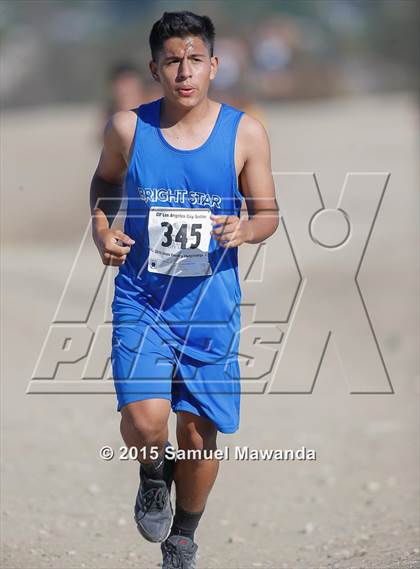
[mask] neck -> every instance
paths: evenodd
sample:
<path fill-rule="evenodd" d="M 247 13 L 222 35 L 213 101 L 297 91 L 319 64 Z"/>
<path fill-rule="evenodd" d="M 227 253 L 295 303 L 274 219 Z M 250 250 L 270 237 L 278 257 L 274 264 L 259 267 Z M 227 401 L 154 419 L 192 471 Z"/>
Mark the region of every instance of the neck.
<path fill-rule="evenodd" d="M 193 124 L 195 124 L 208 115 L 211 106 L 211 102 L 207 97 L 201 101 L 195 106 L 191 108 L 180 107 L 174 104 L 165 97 L 161 101 L 161 114 L 160 119 L 162 128 L 169 127 L 181 123 L 187 126 Z"/>

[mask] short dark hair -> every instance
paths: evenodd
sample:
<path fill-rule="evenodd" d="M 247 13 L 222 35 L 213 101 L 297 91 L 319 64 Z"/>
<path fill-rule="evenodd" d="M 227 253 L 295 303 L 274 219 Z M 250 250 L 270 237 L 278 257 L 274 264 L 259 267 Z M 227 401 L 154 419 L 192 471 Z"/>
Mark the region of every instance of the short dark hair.
<path fill-rule="evenodd" d="M 183 11 L 179 12 L 164 12 L 163 16 L 157 21 L 153 25 L 149 38 L 149 42 L 153 60 L 156 61 L 158 54 L 166 40 L 173 37 L 178 37 L 182 38 L 188 35 L 200 36 L 204 43 L 207 45 L 210 55 L 213 56 L 215 34 L 215 30 L 212 20 L 207 16 L 200 16 L 188 11 Z"/>

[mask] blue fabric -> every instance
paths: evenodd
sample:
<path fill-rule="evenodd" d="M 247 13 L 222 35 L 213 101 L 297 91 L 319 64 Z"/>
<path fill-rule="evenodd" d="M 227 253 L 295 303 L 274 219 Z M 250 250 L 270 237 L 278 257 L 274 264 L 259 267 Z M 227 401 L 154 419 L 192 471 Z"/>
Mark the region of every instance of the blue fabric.
<path fill-rule="evenodd" d="M 159 127 L 161 98 L 137 108 L 137 122 L 130 162 L 125 182 L 128 204 L 124 232 L 136 241 L 115 279 L 115 294 L 112 306 L 114 330 L 113 352 L 114 380 L 124 380 L 129 374 L 127 366 L 121 363 L 128 355 L 120 356 L 119 342 L 124 344 L 124 332 L 115 332 L 116 328 L 126 331 L 126 342 L 130 345 L 130 333 L 143 337 L 148 327 L 152 327 L 161 345 L 170 346 L 173 364 L 187 361 L 198 369 L 211 363 L 220 370 L 222 366 L 232 364 L 234 371 L 235 382 L 239 383 L 239 367 L 237 361 L 239 344 L 241 291 L 239 281 L 237 248 L 223 248 L 212 236 L 208 256 L 212 274 L 202 276 L 180 277 L 148 271 L 148 215 L 151 206 L 183 208 L 210 208 L 213 214 L 239 215 L 243 198 L 239 191 L 234 159 L 236 134 L 242 112 L 222 102 L 217 120 L 209 137 L 200 147 L 192 150 L 180 150 L 173 147 L 166 141 Z M 140 362 L 147 357 L 147 348 L 141 348 Z M 207 409 L 205 398 L 201 394 L 200 409 Z M 236 385 L 226 390 L 236 394 L 240 391 Z M 226 420 L 222 413 L 219 424 L 225 426 Z M 190 394 L 193 387 L 192 381 L 187 384 Z M 125 398 L 120 389 L 121 401 Z"/>
<path fill-rule="evenodd" d="M 238 429 L 240 418 L 240 373 L 238 361 L 229 361 L 207 364 L 196 360 L 180 353 L 169 345 L 161 341 L 159 327 L 142 325 L 137 323 L 121 323 L 113 328 L 113 349 L 112 353 L 114 380 L 118 403 L 117 412 L 128 403 L 153 398 L 169 399 L 173 412 L 186 411 L 204 417 L 212 421 L 222 433 L 233 433 Z"/>

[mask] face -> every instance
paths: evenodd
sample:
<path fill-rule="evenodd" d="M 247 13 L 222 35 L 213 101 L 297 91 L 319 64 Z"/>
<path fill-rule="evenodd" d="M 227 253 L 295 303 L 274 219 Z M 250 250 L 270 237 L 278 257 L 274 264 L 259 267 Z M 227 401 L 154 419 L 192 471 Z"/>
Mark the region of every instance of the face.
<path fill-rule="evenodd" d="M 179 106 L 188 107 L 194 107 L 202 100 L 206 98 L 210 82 L 216 75 L 218 62 L 217 57 L 210 57 L 208 49 L 200 36 L 189 36 L 184 38 L 171 38 L 165 41 L 157 61 L 150 62 L 150 69 L 154 78 L 161 83 L 165 97 Z"/>

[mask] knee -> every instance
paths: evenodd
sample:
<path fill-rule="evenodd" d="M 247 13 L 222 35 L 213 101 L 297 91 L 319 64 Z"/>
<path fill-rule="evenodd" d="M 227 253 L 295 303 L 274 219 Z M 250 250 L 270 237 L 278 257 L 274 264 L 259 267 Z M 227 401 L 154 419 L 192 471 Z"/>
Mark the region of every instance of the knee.
<path fill-rule="evenodd" d="M 197 419 L 185 420 L 179 421 L 177 427 L 177 435 L 179 448 L 187 449 L 205 450 L 203 449 L 214 450 L 217 448 L 216 442 L 217 436 L 217 428 L 208 421 L 203 421 L 201 418 L 197 417 Z"/>
<path fill-rule="evenodd" d="M 143 445 L 159 445 L 165 437 L 166 424 L 158 418 L 145 417 L 140 414 L 127 409 L 122 413 L 121 422 L 121 432 L 129 430 L 139 439 L 140 439 Z"/>

